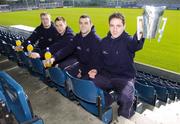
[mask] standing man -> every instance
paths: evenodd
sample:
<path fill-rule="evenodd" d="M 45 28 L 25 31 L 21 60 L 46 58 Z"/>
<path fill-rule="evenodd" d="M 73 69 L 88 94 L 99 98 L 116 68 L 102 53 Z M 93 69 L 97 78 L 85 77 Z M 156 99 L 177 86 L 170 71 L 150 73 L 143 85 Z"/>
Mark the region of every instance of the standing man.
<path fill-rule="evenodd" d="M 36 48 L 41 49 L 39 50 L 43 52 L 46 48 L 55 43 L 55 39 L 57 36 L 57 31 L 52 22 L 51 23 L 51 18 L 50 14 L 44 12 L 40 14 L 41 24 L 37 27 L 36 28 L 28 39 L 24 42 L 23 41 L 23 46 L 25 49 L 25 51 L 28 44 L 28 41 L 30 41 L 32 45 Z M 32 52 L 30 56 L 33 58 L 40 58 L 40 53 L 36 52 Z M 18 48 L 15 49 L 18 50 Z"/>
<path fill-rule="evenodd" d="M 135 76 L 136 70 L 135 72 L 134 62 L 135 52 L 141 49 L 142 49 L 144 42 L 144 38 L 142 38 L 142 33 L 138 34 L 141 36 L 140 40 L 137 39 L 137 34 L 136 34 L 132 37 L 126 32 L 125 31 L 125 20 L 124 16 L 120 13 L 113 13 L 109 18 L 109 32 L 107 36 L 102 40 L 100 50 L 100 63 L 99 65 L 101 66 L 100 70 L 96 69 L 92 70 L 87 74 L 89 74 L 89 78 L 95 82 L 96 86 L 97 86 L 107 91 L 112 90 L 116 91 L 117 95 L 116 99 L 119 106 L 118 111 L 118 115 L 120 116 L 121 115 L 127 118 L 130 118 L 134 113 L 133 102 L 134 104 L 134 96 L 135 90 L 134 86 L 135 80 Z M 111 97 L 108 97 L 106 103 L 107 104 L 111 104 L 113 100 Z"/>
<path fill-rule="evenodd" d="M 95 29 L 91 21 L 90 17 L 86 15 L 82 15 L 81 17 L 80 15 L 79 21 L 80 33 L 76 34 L 76 35 L 71 43 L 66 47 L 54 54 L 54 57 L 51 59 L 43 62 L 45 62 L 44 64 L 48 63 L 52 63 L 51 64 L 56 61 L 60 61 L 62 60 L 73 53 L 77 59 L 79 63 L 79 65 L 77 66 L 75 66 L 71 69 L 68 71 L 72 71 L 73 75 L 75 75 L 79 77 L 83 77 L 81 76 L 88 73 L 88 70 L 91 70 L 91 68 L 95 68 L 97 57 L 94 55 L 97 55 L 97 51 L 99 46 L 100 39 L 98 35 L 95 33 Z"/>

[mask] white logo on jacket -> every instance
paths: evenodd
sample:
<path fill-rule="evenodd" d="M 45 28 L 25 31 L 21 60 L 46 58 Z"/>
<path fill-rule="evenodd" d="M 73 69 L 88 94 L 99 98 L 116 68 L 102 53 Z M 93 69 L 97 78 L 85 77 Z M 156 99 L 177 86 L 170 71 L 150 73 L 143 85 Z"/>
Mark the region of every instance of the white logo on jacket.
<path fill-rule="evenodd" d="M 79 46 L 77 46 L 77 49 L 79 50 L 83 49 Z"/>
<path fill-rule="evenodd" d="M 106 54 L 104 55 L 110 54 L 106 51 L 102 51 L 102 54 Z"/>

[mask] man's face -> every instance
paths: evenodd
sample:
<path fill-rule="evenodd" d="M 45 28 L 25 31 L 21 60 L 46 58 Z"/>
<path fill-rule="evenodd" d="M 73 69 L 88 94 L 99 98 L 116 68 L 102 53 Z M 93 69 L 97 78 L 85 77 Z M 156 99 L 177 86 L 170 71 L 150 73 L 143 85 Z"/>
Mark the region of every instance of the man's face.
<path fill-rule="evenodd" d="M 120 36 L 123 32 L 125 28 L 125 24 L 124 26 L 123 23 L 121 19 L 117 18 L 113 18 L 113 20 L 112 18 L 109 25 L 109 29 L 111 34 L 113 38 L 116 38 Z"/>
<path fill-rule="evenodd" d="M 51 19 L 49 15 L 44 15 L 42 16 L 41 17 L 41 21 L 43 25 L 44 28 L 49 28 L 51 24 Z"/>
<path fill-rule="evenodd" d="M 67 24 L 66 26 L 66 22 L 60 21 L 56 21 L 55 24 L 56 29 L 58 32 L 58 34 L 59 32 L 62 36 L 64 32 L 65 32 Z"/>
<path fill-rule="evenodd" d="M 91 30 L 92 25 L 89 18 L 80 18 L 79 22 L 80 30 L 82 34 L 83 35 L 87 35 Z"/>

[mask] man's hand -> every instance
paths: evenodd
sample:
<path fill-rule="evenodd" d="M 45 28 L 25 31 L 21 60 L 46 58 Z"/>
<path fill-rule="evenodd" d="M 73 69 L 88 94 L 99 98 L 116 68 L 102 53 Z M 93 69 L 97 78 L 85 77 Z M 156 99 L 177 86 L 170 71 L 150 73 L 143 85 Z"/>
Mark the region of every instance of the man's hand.
<path fill-rule="evenodd" d="M 137 36 L 139 41 L 141 38 L 143 38 L 143 30 L 144 26 L 143 23 L 143 19 L 140 19 L 138 23 L 138 27 Z"/>
<path fill-rule="evenodd" d="M 13 49 L 18 52 L 20 51 L 23 51 L 23 48 L 25 47 L 21 46 L 17 46 Z"/>
<path fill-rule="evenodd" d="M 90 78 L 94 79 L 97 74 L 97 70 L 95 69 L 93 69 L 89 71 L 88 74 Z"/>
<path fill-rule="evenodd" d="M 52 67 L 50 66 L 54 63 L 55 59 L 53 58 L 47 60 L 43 60 L 43 64 L 45 68 L 48 67 Z"/>
<path fill-rule="evenodd" d="M 39 58 L 40 58 L 40 57 L 39 53 L 33 52 L 32 51 L 29 55 L 29 57 L 34 59 Z"/>
<path fill-rule="evenodd" d="M 82 72 L 79 68 L 78 72 L 77 77 L 80 78 L 82 77 L 81 72 Z"/>

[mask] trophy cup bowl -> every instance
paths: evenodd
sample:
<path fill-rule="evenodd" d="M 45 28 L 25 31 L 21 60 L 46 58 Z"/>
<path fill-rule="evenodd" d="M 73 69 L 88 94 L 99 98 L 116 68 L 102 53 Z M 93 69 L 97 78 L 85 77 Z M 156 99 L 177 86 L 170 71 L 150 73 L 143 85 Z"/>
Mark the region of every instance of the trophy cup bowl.
<path fill-rule="evenodd" d="M 163 32 L 167 21 L 167 18 L 162 18 L 162 16 L 166 7 L 164 6 L 157 7 L 153 6 L 145 6 L 143 7 L 144 9 L 143 16 L 138 16 L 137 19 L 137 32 L 140 33 L 138 32 L 143 32 L 143 37 L 148 39 L 152 39 L 156 37 L 157 33 L 159 33 L 159 36 L 158 41 L 160 41 Z M 161 29 L 159 28 L 162 21 L 163 21 L 163 24 Z M 142 24 L 142 28 L 141 26 Z"/>

